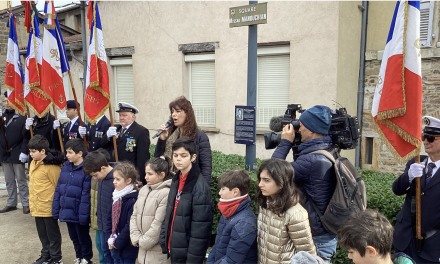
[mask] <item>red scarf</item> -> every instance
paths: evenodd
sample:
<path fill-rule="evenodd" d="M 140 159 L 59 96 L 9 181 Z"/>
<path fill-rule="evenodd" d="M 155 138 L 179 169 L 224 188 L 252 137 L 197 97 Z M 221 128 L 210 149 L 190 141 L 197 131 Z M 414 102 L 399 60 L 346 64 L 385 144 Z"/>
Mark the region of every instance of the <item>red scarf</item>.
<path fill-rule="evenodd" d="M 224 201 L 220 201 L 218 204 L 218 207 L 221 212 L 223 216 L 227 217 L 231 217 L 235 212 L 241 202 L 242 201 L 246 199 L 247 199 L 248 195 L 246 194 L 245 196 L 239 199 L 232 199 Z"/>

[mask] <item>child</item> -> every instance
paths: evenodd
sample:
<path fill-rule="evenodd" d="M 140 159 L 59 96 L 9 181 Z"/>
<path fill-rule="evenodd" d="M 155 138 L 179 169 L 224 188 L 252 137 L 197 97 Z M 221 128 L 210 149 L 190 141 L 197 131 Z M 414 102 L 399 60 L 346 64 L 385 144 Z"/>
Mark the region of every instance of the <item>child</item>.
<path fill-rule="evenodd" d="M 65 145 L 67 160 L 63 165 L 54 196 L 52 211 L 54 218 L 67 223 L 69 235 L 73 243 L 76 255 L 75 264 L 91 264 L 93 255 L 92 242 L 89 234 L 90 212 L 90 199 L 91 177 L 85 174 L 83 170 L 83 156 L 86 152 L 86 148 L 83 139 L 76 138 L 68 141 Z"/>
<path fill-rule="evenodd" d="M 140 190 L 137 202 L 135 203 L 130 222 L 130 238 L 134 246 L 139 246 L 138 262 L 145 264 L 160 264 L 171 263 L 167 259 L 167 255 L 163 254 L 159 242 L 159 235 L 162 223 L 165 217 L 166 205 L 171 184 L 171 175 L 170 171 L 171 165 L 169 157 L 160 156 L 160 158 L 155 158 L 147 161 L 145 168 L 145 179 L 148 184 Z"/>
<path fill-rule="evenodd" d="M 240 169 L 228 171 L 221 175 L 218 180 L 220 200 L 218 207 L 222 214 L 218 226 L 216 239 L 208 258 L 206 264 L 223 263 L 245 263 L 250 264 L 258 262 L 257 233 L 257 219 L 250 206 L 251 200 L 248 194 L 250 186 L 250 177 L 247 171 Z"/>
<path fill-rule="evenodd" d="M 293 168 L 288 161 L 277 159 L 270 159 L 263 162 L 258 171 L 259 189 L 257 193 L 257 199 L 259 204 L 258 227 L 258 258 L 260 264 L 271 263 L 279 263 L 286 264 L 290 262 L 294 254 L 300 251 L 306 251 L 311 254 L 316 254 L 316 250 L 312 238 L 307 211 L 301 206 L 300 201 L 301 194 L 299 190 L 293 182 L 294 172 Z"/>
<path fill-rule="evenodd" d="M 113 179 L 113 168 L 109 165 L 108 160 L 104 154 L 105 152 L 93 151 L 84 158 L 84 162 L 83 169 L 85 174 L 91 176 L 95 179 L 99 180 L 98 184 L 96 216 L 97 216 L 97 225 L 99 229 L 96 233 L 96 241 L 100 240 L 100 243 L 95 244 L 100 244 L 104 257 L 104 262 L 108 264 L 113 264 L 113 260 L 107 241 L 108 237 L 106 237 L 104 232 L 108 214 L 111 212 L 112 200 L 112 194 L 114 190 Z"/>
<path fill-rule="evenodd" d="M 167 253 L 171 259 L 171 263 L 203 263 L 209 243 L 212 221 L 213 217 L 212 212 L 212 199 L 209 186 L 201 174 L 198 165 L 192 166 L 192 162 L 196 159 L 196 147 L 194 141 L 187 137 L 181 137 L 172 144 L 173 158 L 173 162 L 178 171 L 173 177 L 168 198 L 166 212 L 164 221 L 161 226 L 160 241 L 163 254 Z"/>
<path fill-rule="evenodd" d="M 138 248 L 132 245 L 130 239 L 130 230 L 129 225 L 131 216 L 133 212 L 133 207 L 138 197 L 137 180 L 139 178 L 139 174 L 134 165 L 128 162 L 122 162 L 115 167 L 113 173 L 115 190 L 112 197 L 113 201 L 112 208 L 109 212 L 105 228 L 106 236 L 109 237 L 107 241 L 114 263 L 129 264 L 134 264 L 138 253 Z"/>
<path fill-rule="evenodd" d="M 42 245 L 41 256 L 32 264 L 41 264 L 45 263 L 58 264 L 62 264 L 61 244 L 62 240 L 58 222 L 52 215 L 52 202 L 57 183 L 60 173 L 63 160 L 63 154 L 58 152 L 49 152 L 49 143 L 46 138 L 40 135 L 35 135 L 28 143 L 30 154 L 33 160 L 30 164 L 29 173 L 29 198 L 31 215 L 35 217 L 37 232 Z"/>
<path fill-rule="evenodd" d="M 357 213 L 352 214 L 344 225 L 339 228 L 338 233 L 338 242 L 340 247 L 349 251 L 348 256 L 355 264 L 390 264 L 394 263 L 399 264 L 415 264 L 415 262 L 409 257 L 402 253 L 397 253 L 391 256 L 391 252 L 393 236 L 393 228 L 387 218 L 375 210 L 367 209 L 367 210 Z"/>

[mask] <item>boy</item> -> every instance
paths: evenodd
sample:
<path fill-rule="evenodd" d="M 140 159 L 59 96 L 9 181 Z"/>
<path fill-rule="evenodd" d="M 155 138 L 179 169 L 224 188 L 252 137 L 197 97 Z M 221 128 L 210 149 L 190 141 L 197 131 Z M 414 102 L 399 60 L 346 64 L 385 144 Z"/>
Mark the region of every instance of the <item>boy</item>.
<path fill-rule="evenodd" d="M 101 248 L 103 252 L 105 263 L 109 264 L 113 264 L 113 259 L 107 243 L 108 237 L 105 237 L 103 230 L 105 230 L 105 224 L 113 203 L 112 196 L 114 190 L 113 179 L 113 168 L 109 164 L 104 154 L 98 151 L 94 151 L 85 156 L 83 168 L 84 173 L 91 176 L 95 179 L 99 180 L 98 184 L 96 216 L 97 216 L 97 225 L 99 229 L 96 234 L 100 241 Z"/>
<path fill-rule="evenodd" d="M 193 140 L 187 137 L 181 137 L 174 142 L 172 146 L 173 156 L 173 162 L 178 171 L 173 177 L 168 198 L 165 218 L 161 226 L 160 241 L 163 253 L 171 257 L 171 263 L 203 263 L 209 243 L 213 215 L 212 214 L 212 198 L 210 193 L 210 189 L 204 178 L 201 174 L 198 165 L 192 166 L 192 162 L 196 159 L 196 146 Z"/>
<path fill-rule="evenodd" d="M 374 210 L 370 209 L 365 209 L 367 210 L 357 213 L 353 213 L 346 222 L 338 231 L 338 240 L 340 247 L 349 251 L 348 256 L 355 264 L 412 264 L 410 263 L 416 264 L 409 257 L 401 253 L 394 254 L 391 257 L 391 253 L 393 234 L 393 227 L 385 216 Z"/>
<path fill-rule="evenodd" d="M 249 264 L 258 262 L 257 233 L 257 219 L 250 206 L 251 200 L 248 194 L 250 186 L 250 177 L 248 172 L 242 169 L 237 169 L 228 171 L 221 175 L 218 180 L 220 200 L 218 207 L 222 214 L 218 226 L 216 240 L 207 260 L 206 264 L 214 264 L 245 263 Z"/>
<path fill-rule="evenodd" d="M 75 264 L 92 264 L 93 250 L 91 238 L 89 233 L 90 215 L 90 199 L 91 177 L 83 173 L 83 156 L 86 152 L 86 148 L 82 139 L 75 138 L 67 142 L 65 146 L 67 159 L 69 159 L 63 165 L 54 195 L 52 210 L 53 217 L 61 222 L 66 222 L 69 234 L 74 246 L 76 257 Z"/>
<path fill-rule="evenodd" d="M 32 264 L 62 264 L 61 244 L 62 240 L 58 222 L 51 214 L 52 206 L 52 202 L 58 179 L 61 171 L 61 167 L 64 159 L 62 154 L 58 152 L 49 152 L 49 141 L 43 136 L 39 135 L 35 135 L 28 143 L 30 154 L 33 160 L 30 164 L 29 173 L 29 193 L 30 209 L 31 215 L 35 217 L 37 232 L 42 245 L 41 256 Z"/>

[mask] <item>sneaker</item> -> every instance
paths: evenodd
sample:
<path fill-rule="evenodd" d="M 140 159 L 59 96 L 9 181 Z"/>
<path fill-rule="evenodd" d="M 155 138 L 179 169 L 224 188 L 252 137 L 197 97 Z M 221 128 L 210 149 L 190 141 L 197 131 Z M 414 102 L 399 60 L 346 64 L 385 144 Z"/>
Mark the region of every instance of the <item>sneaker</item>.
<path fill-rule="evenodd" d="M 74 264 L 81 264 L 82 260 L 83 259 L 77 258 L 74 260 Z"/>
<path fill-rule="evenodd" d="M 45 258 L 41 257 L 38 259 L 33 263 L 31 264 L 49 264 L 50 260 L 51 259 L 47 259 Z"/>
<path fill-rule="evenodd" d="M 63 262 L 61 258 L 60 260 L 56 261 L 51 260 L 49 263 L 50 264 L 63 264 Z"/>
<path fill-rule="evenodd" d="M 90 260 L 82 259 L 80 263 L 81 264 L 93 264 L 92 260 Z"/>

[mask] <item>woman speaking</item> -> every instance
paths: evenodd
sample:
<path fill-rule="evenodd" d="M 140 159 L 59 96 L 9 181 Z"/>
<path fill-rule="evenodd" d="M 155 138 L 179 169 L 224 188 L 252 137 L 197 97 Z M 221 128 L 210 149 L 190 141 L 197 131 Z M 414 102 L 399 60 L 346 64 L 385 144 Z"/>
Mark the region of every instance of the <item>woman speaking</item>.
<path fill-rule="evenodd" d="M 211 180 L 212 164 L 212 157 L 209 139 L 205 133 L 198 128 L 193 109 L 191 103 L 184 96 L 180 96 L 169 104 L 171 125 L 166 129 L 164 123 L 157 131 L 163 130 L 158 139 L 154 156 L 159 157 L 162 155 L 169 157 L 172 161 L 172 145 L 180 137 L 185 136 L 195 140 L 196 146 L 196 160 L 193 162 L 198 165 L 202 174 L 209 186 Z M 173 164 L 172 171 L 176 172 L 177 170 Z"/>

